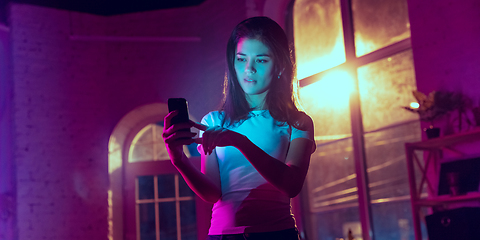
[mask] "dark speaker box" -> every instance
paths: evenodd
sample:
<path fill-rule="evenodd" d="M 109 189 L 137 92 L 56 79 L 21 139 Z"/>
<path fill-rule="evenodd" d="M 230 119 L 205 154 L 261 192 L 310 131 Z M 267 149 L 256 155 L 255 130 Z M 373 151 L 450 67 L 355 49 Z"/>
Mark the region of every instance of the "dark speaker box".
<path fill-rule="evenodd" d="M 426 223 L 429 240 L 443 240 L 480 239 L 480 208 L 466 207 L 439 212 L 426 216 Z"/>
<path fill-rule="evenodd" d="M 441 164 L 440 169 L 439 182 L 438 191 L 438 195 L 445 195 L 452 194 L 450 187 L 452 187 L 447 175 L 452 174 L 456 174 L 458 179 L 456 179 L 457 194 L 460 195 L 466 194 L 469 192 L 475 192 L 479 191 L 480 181 L 480 157 L 464 157 L 464 158 L 448 161 Z"/>

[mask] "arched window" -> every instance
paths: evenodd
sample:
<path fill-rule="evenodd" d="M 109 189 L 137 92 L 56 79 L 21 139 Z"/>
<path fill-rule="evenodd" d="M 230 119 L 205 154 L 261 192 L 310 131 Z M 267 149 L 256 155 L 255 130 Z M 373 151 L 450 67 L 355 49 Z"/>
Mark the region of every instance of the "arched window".
<path fill-rule="evenodd" d="M 164 239 L 179 240 L 183 239 L 194 240 L 205 238 L 207 232 L 210 206 L 197 197 L 188 187 L 182 177 L 171 163 L 162 138 L 163 124 L 163 118 L 167 113 L 166 104 L 156 103 L 137 108 L 125 116 L 116 127 L 110 139 L 109 163 L 111 187 L 109 194 L 109 207 L 110 230 L 109 239 L 142 240 L 151 240 Z M 194 146 L 185 147 L 184 151 L 191 161 L 199 167 L 199 159 Z"/>
<path fill-rule="evenodd" d="M 314 118 L 317 149 L 312 158 L 303 197 L 309 201 L 304 212 L 308 239 L 348 239 L 348 231 L 356 238 L 373 239 L 413 239 L 413 229 L 409 198 L 409 188 L 405 160 L 404 143 L 421 140 L 420 124 L 417 116 L 401 109 L 415 100 L 411 93 L 416 87 L 406 0 L 381 1 L 373 0 L 297 0 L 292 4 L 290 33 L 295 42 L 295 55 L 300 83 L 300 98 L 306 112 Z"/>
<path fill-rule="evenodd" d="M 162 137 L 163 123 L 149 124 L 139 131 L 134 138 L 130 146 L 128 160 L 130 162 L 153 161 L 169 160 L 168 151 L 167 153 Z"/>
<path fill-rule="evenodd" d="M 163 121 L 155 123 L 149 124 L 143 128 L 137 133 L 132 142 L 130 146 L 129 151 L 128 162 L 154 161 L 161 161 L 166 160 L 170 161 L 168 153 L 166 149 L 162 138 L 163 126 Z M 199 156 L 199 155 L 196 149 L 196 145 L 192 144 L 191 146 L 184 146 L 184 152 L 187 157 L 194 156 Z"/>

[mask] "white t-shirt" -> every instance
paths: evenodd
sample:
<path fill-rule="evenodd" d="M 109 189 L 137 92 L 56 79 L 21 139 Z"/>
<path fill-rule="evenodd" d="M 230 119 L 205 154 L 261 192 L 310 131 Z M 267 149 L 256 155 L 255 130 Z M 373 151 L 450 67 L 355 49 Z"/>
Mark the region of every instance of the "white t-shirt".
<path fill-rule="evenodd" d="M 290 207 L 290 198 L 265 180 L 236 147 L 217 147 L 216 152 L 220 174 L 222 198 L 214 204 L 212 211 L 212 217 L 209 235 L 234 234 L 249 232 L 262 232 L 283 230 L 295 227 L 295 222 Z M 294 139 L 299 138 L 314 139 L 313 129 L 309 131 L 302 131 L 285 124 L 280 126 L 270 115 L 268 110 L 255 110 L 250 113 L 251 117 L 241 123 L 226 128 L 246 136 L 249 140 L 268 154 L 281 162 L 285 162 L 286 157 L 290 142 Z M 214 111 L 203 117 L 202 124 L 209 126 L 221 126 L 223 116 L 220 112 Z"/>

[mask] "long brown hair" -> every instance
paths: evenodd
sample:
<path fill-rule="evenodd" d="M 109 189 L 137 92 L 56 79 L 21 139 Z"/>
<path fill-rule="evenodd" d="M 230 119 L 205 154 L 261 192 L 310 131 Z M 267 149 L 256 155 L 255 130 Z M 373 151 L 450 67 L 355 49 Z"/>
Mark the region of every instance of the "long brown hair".
<path fill-rule="evenodd" d="M 226 54 L 228 70 L 224 82 L 224 97 L 222 106 L 220 110 L 224 115 L 223 125 L 232 125 L 248 118 L 249 114 L 252 109 L 246 100 L 245 93 L 239 83 L 234 66 L 237 45 L 241 38 L 257 39 L 268 47 L 272 53 L 274 66 L 273 73 L 273 78 L 266 96 L 265 103 L 272 117 L 280 124 L 286 123 L 293 126 L 300 127 L 304 121 L 300 121 L 306 115 L 298 110 L 297 105 L 297 87 L 298 83 L 294 77 L 295 71 L 295 66 L 292 59 L 291 52 L 286 34 L 280 26 L 274 21 L 267 17 L 255 17 L 244 20 L 234 28 L 228 41 Z"/>

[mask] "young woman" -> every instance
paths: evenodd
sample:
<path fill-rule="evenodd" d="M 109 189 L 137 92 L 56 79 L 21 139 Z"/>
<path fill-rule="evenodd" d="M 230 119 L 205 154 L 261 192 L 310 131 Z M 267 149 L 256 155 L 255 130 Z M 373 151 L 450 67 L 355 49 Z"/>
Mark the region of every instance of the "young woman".
<path fill-rule="evenodd" d="M 178 112 L 172 112 L 165 117 L 164 140 L 172 162 L 194 192 L 206 201 L 213 203 L 211 226 L 208 239 L 293 239 L 298 240 L 298 235 L 290 207 L 290 198 L 294 197 L 300 192 L 309 166 L 310 156 L 315 149 L 313 137 L 313 121 L 304 113 L 299 111 L 295 104 L 294 68 L 292 64 L 288 40 L 282 28 L 274 21 L 266 17 L 254 17 L 243 21 L 235 27 L 227 44 L 228 73 L 225 82 L 223 106 L 220 110 L 208 113 L 202 120 L 201 124 L 192 122 L 181 124 L 170 125 L 170 121 Z M 183 153 L 182 146 L 194 142 L 200 143 L 198 148 L 202 157 L 201 171 L 196 170 Z M 191 139 L 196 134 L 178 130 L 195 127 L 201 130 L 201 138 Z"/>

